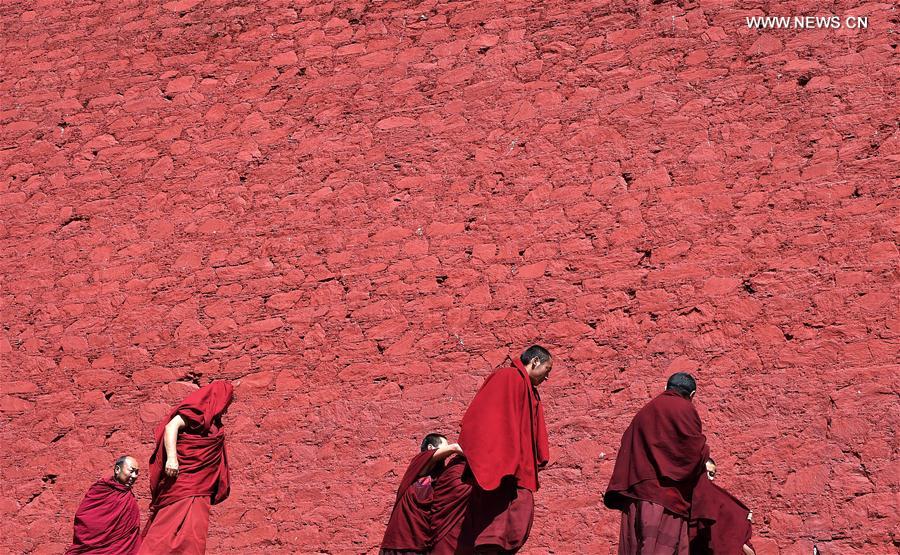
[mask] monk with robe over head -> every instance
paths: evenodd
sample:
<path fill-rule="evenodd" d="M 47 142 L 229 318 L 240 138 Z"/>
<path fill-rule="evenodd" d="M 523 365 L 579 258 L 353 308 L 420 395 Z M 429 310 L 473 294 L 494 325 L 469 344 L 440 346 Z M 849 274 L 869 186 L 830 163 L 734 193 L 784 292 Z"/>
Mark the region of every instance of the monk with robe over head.
<path fill-rule="evenodd" d="M 136 460 L 129 456 L 123 456 L 115 461 L 113 477 L 98 480 L 90 487 L 75 514 L 73 544 L 66 550 L 65 555 L 95 554 L 100 555 L 135 555 L 141 546 L 140 527 L 140 511 L 131 488 L 139 475 L 139 466 Z"/>
<path fill-rule="evenodd" d="M 652 400 L 639 411 L 624 434 L 604 500 L 607 507 L 622 511 L 618 554 L 623 555 L 687 555 L 689 551 L 688 520 L 691 514 L 691 499 L 709 453 L 700 418 L 692 402 L 696 389 L 696 381 L 687 373 L 677 373 L 669 378 L 666 391 Z"/>
<path fill-rule="evenodd" d="M 716 475 L 716 463 L 709 458 L 706 462 L 706 474 L 701 476 L 693 492 L 691 508 L 690 555 L 756 555 L 750 542 L 752 532 L 751 520 L 753 514 L 742 502 L 713 482 Z"/>
<path fill-rule="evenodd" d="M 445 436 L 433 433 L 427 435 L 422 442 L 420 453 L 414 457 L 408 466 L 399 486 L 395 502 L 381 546 L 380 555 L 409 555 L 430 553 L 435 540 L 436 533 L 432 513 L 436 499 L 441 503 L 440 496 L 435 495 L 435 482 L 445 470 L 450 458 L 462 452 L 458 444 L 449 444 Z"/>
<path fill-rule="evenodd" d="M 155 430 L 156 448 L 150 459 L 151 513 L 144 532 L 141 554 L 164 554 L 201 555 L 205 553 L 209 521 L 210 506 L 224 501 L 231 491 L 222 419 L 233 399 L 233 385 L 224 381 L 215 381 L 195 391 L 170 412 Z"/>
<path fill-rule="evenodd" d="M 534 345 L 512 360 L 512 366 L 494 371 L 485 381 L 470 404 L 462 420 L 459 440 L 468 464 L 465 478 L 472 486 L 471 499 L 459 533 L 458 552 L 463 553 L 472 548 L 475 553 L 514 553 L 526 543 L 533 521 L 534 502 L 533 493 L 539 489 L 538 470 L 549 461 L 549 448 L 543 408 L 537 388 L 551 374 L 552 358 L 545 347 Z"/>

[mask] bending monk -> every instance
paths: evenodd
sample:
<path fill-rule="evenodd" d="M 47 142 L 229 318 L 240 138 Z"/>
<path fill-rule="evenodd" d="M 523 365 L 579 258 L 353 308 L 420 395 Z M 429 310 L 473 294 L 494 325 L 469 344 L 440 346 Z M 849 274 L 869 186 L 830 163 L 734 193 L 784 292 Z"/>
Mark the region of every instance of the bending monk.
<path fill-rule="evenodd" d="M 607 507 L 622 511 L 618 554 L 623 555 L 685 555 L 689 553 L 688 521 L 691 510 L 692 492 L 704 468 L 709 452 L 699 416 L 692 403 L 696 390 L 696 382 L 688 373 L 676 373 L 669 378 L 665 392 L 653 399 L 638 412 L 624 434 L 604 500 Z"/>
<path fill-rule="evenodd" d="M 473 487 L 467 513 L 460 532 L 458 549 L 462 554 L 473 547 L 476 553 L 512 553 L 522 547 L 528 538 L 533 520 L 534 501 L 533 493 L 538 490 L 538 469 L 549 461 L 549 448 L 543 410 L 537 387 L 548 378 L 552 368 L 552 358 L 545 347 L 534 345 L 513 360 L 513 366 L 496 370 L 486 380 L 470 404 L 462 420 L 459 442 L 468 462 L 468 478 Z"/>
<path fill-rule="evenodd" d="M 752 532 L 751 524 L 752 514 L 746 506 L 725 490 L 713 483 L 716 475 L 716 463 L 709 458 L 706 462 L 706 476 L 702 476 L 693 492 L 691 511 L 690 555 L 755 555 L 750 541 Z"/>
<path fill-rule="evenodd" d="M 167 416 L 155 429 L 156 447 L 150 459 L 151 515 L 143 533 L 142 555 L 161 554 L 201 555 L 205 553 L 209 520 L 210 506 L 224 501 L 229 496 L 230 484 L 222 418 L 233 399 L 233 387 L 229 382 L 215 381 L 192 393 Z"/>
<path fill-rule="evenodd" d="M 90 487 L 75 514 L 73 544 L 66 550 L 65 555 L 93 554 L 114 555 L 135 555 L 141 546 L 140 529 L 140 511 L 131 488 L 139 475 L 139 466 L 136 460 L 129 456 L 122 456 L 114 462 L 114 473 L 112 477 L 99 480 Z"/>
<path fill-rule="evenodd" d="M 381 547 L 381 555 L 408 555 L 430 553 L 434 532 L 431 513 L 435 497 L 433 483 L 443 471 L 448 458 L 462 452 L 458 444 L 449 444 L 445 436 L 432 433 L 424 437 L 419 454 L 412 459 L 402 479 Z"/>

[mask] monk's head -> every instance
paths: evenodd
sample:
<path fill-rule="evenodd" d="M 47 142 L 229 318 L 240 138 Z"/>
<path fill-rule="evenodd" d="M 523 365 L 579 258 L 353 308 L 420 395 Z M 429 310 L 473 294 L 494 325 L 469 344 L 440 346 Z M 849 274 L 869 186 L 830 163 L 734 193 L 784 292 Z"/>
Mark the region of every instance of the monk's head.
<path fill-rule="evenodd" d="M 434 433 L 428 433 L 423 440 L 421 446 L 420 451 L 435 450 L 448 445 L 448 441 L 446 437 L 440 434 Z"/>
<path fill-rule="evenodd" d="M 678 372 L 669 377 L 666 388 L 667 391 L 672 391 L 689 400 L 693 398 L 696 392 L 696 381 L 690 374 L 683 372 Z"/>
<path fill-rule="evenodd" d="M 520 354 L 520 360 L 528 374 L 534 387 L 539 385 L 548 378 L 552 368 L 552 358 L 549 351 L 545 348 L 539 345 L 533 345 Z"/>
<path fill-rule="evenodd" d="M 128 487 L 132 487 L 139 474 L 139 464 L 133 457 L 125 455 L 118 458 L 114 464 L 114 478 L 120 483 Z"/>
<path fill-rule="evenodd" d="M 716 475 L 716 463 L 712 458 L 708 458 L 705 464 L 707 475 L 710 480 L 714 480 Z"/>

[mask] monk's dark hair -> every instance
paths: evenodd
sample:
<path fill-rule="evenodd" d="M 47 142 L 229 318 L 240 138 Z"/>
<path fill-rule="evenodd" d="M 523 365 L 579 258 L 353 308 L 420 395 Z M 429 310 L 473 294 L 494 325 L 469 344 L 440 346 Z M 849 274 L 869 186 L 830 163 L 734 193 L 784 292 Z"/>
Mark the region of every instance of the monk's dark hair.
<path fill-rule="evenodd" d="M 535 344 L 526 349 L 520 356 L 520 360 L 523 365 L 527 365 L 532 359 L 537 358 L 541 364 L 546 363 L 551 357 L 550 352 L 543 346 Z"/>
<path fill-rule="evenodd" d="M 438 433 L 428 433 L 424 438 L 421 444 L 420 451 L 424 452 L 430 448 L 428 447 L 438 448 L 441 442 L 441 439 L 446 439 L 446 436 Z"/>
<path fill-rule="evenodd" d="M 118 469 L 124 466 L 125 461 L 131 456 L 127 455 L 123 455 L 119 457 L 115 460 L 114 467 L 114 472 Z"/>
<path fill-rule="evenodd" d="M 690 374 L 683 372 L 678 372 L 669 377 L 667 383 L 666 390 L 671 390 L 676 392 L 682 396 L 688 398 L 696 389 L 696 381 Z"/>

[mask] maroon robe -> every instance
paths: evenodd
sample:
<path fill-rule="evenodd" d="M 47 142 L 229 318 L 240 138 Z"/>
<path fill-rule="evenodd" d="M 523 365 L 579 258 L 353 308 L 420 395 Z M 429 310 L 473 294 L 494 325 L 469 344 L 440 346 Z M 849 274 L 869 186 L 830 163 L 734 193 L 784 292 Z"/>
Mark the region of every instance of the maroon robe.
<path fill-rule="evenodd" d="M 462 527 L 460 545 L 495 545 L 507 550 L 516 550 L 524 544 L 529 534 L 533 517 L 533 493 L 539 488 L 538 469 L 549 461 L 548 440 L 542 405 L 538 394 L 520 360 L 514 357 L 512 367 L 498 369 L 488 377 L 470 404 L 462 420 L 459 442 L 466 457 L 473 487 L 466 517 Z"/>
<path fill-rule="evenodd" d="M 749 545 L 753 530 L 749 518 L 750 511 L 742 502 L 703 475 L 694 490 L 691 508 L 691 519 L 696 524 L 692 528 L 691 555 L 743 555 L 743 544 Z"/>
<path fill-rule="evenodd" d="M 629 500 L 642 500 L 661 505 L 670 512 L 685 518 L 689 516 L 692 491 L 704 468 L 709 452 L 699 416 L 691 401 L 672 391 L 666 391 L 651 401 L 640 410 L 624 433 L 611 478 L 604 499 L 608 508 L 623 510 Z"/>
<path fill-rule="evenodd" d="M 396 499 L 381 546 L 383 554 L 402 552 L 424 552 L 430 545 L 432 532 L 430 517 L 431 505 L 433 501 L 432 476 L 420 476 L 434 454 L 435 450 L 426 450 L 416 455 L 409 464 L 398 489 Z"/>
<path fill-rule="evenodd" d="M 215 381 L 195 391 L 177 406 L 155 429 L 156 448 L 150 459 L 151 514 L 143 533 L 144 539 L 142 553 L 204 553 L 210 506 L 224 501 L 230 493 L 230 480 L 225 443 L 225 436 L 219 418 L 227 409 L 233 398 L 233 387 L 229 382 Z M 179 473 L 175 478 L 169 478 L 164 471 L 167 455 L 164 442 L 165 427 L 178 414 L 186 423 L 178 435 L 176 444 Z"/>
<path fill-rule="evenodd" d="M 136 554 L 141 544 L 140 529 L 140 511 L 131 488 L 120 483 L 114 478 L 105 478 L 97 481 L 90 487 L 75 514 L 74 524 L 73 543 L 66 551 L 65 555 L 76 555 L 88 553 L 102 555 L 131 555 Z"/>
<path fill-rule="evenodd" d="M 461 555 L 466 552 L 464 547 L 460 546 L 460 536 L 462 529 L 462 525 L 467 513 L 469 501 L 473 489 L 472 484 L 462 479 L 467 466 L 465 457 L 457 455 L 447 461 L 446 466 L 433 481 L 433 500 L 431 509 L 432 537 L 432 544 L 431 555 Z"/>
<path fill-rule="evenodd" d="M 688 553 L 688 518 L 690 513 L 692 493 L 702 472 L 709 453 L 699 416 L 691 401 L 672 391 L 666 391 L 652 400 L 639 411 L 623 435 L 612 476 L 604 498 L 606 506 L 623 512 L 620 529 L 619 553 L 624 555 Z"/>

